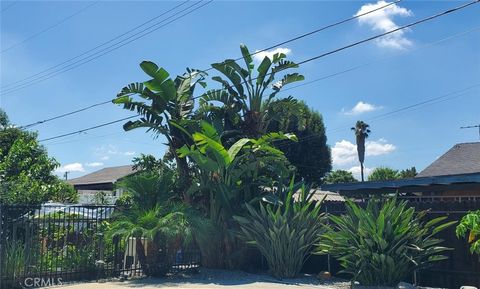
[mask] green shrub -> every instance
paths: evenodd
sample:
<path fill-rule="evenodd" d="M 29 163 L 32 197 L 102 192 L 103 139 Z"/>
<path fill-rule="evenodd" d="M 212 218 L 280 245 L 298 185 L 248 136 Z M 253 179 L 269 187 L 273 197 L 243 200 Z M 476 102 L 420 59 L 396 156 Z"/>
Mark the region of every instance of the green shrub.
<path fill-rule="evenodd" d="M 333 226 L 322 236 L 318 249 L 318 253 L 329 253 L 338 259 L 344 268 L 344 272 L 352 275 L 353 279 L 363 285 L 374 285 L 393 286 L 411 276 L 415 270 L 427 267 L 433 262 L 447 259 L 441 253 L 449 249 L 438 245 L 443 241 L 434 235 L 456 222 L 443 222 L 447 217 L 439 217 L 427 222 L 424 219 L 426 212 L 415 213 L 414 208 L 407 207 L 407 202 L 393 198 L 385 201 L 370 200 L 366 208 L 362 208 L 350 200 L 347 201 L 347 214 L 340 216 L 329 216 Z"/>
<path fill-rule="evenodd" d="M 294 195 L 297 190 L 298 186 L 293 186 L 293 180 L 288 188 L 277 188 L 274 200 L 268 204 L 260 203 L 258 209 L 249 204 L 247 206 L 248 214 L 243 217 L 236 216 L 235 218 L 240 225 L 241 229 L 241 236 L 244 240 L 258 248 L 266 259 L 269 267 L 270 273 L 277 278 L 290 278 L 294 277 L 298 274 L 316 242 L 324 224 L 324 214 L 320 212 L 320 205 L 310 201 L 311 196 L 310 189 L 302 185 L 295 201 Z"/>
<path fill-rule="evenodd" d="M 474 212 L 470 212 L 462 218 L 459 224 L 456 229 L 456 234 L 458 238 L 464 238 L 468 232 L 468 242 L 470 245 L 470 250 L 471 254 L 476 254 L 480 255 L 480 209 Z"/>

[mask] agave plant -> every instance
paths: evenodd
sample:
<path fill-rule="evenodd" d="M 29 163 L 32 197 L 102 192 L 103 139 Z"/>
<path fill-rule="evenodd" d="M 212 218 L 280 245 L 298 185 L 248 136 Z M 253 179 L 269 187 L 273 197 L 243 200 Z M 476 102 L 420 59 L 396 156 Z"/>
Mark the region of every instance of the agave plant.
<path fill-rule="evenodd" d="M 480 210 L 476 210 L 478 211 L 470 212 L 461 218 L 460 223 L 456 228 L 456 234 L 458 238 L 464 238 L 468 234 L 467 240 L 470 245 L 470 250 L 471 254 L 476 254 L 480 256 Z"/>
<path fill-rule="evenodd" d="M 277 278 L 291 278 L 297 276 L 308 256 L 311 252 L 314 244 L 318 242 L 320 233 L 322 232 L 325 221 L 324 215 L 320 210 L 321 203 L 311 202 L 312 194 L 309 187 L 295 185 L 292 179 L 289 186 L 285 187 L 281 185 L 273 190 L 277 193 L 269 198 L 265 198 L 257 207 L 250 204 L 246 204 L 249 213 L 244 216 L 235 216 L 235 220 L 241 225 L 241 237 L 248 243 L 258 248 L 267 261 L 270 273 Z"/>
<path fill-rule="evenodd" d="M 454 224 L 456 222 L 443 222 L 447 217 L 438 217 L 426 222 L 425 217 L 426 211 L 416 213 L 413 207 L 407 207 L 407 202 L 393 198 L 383 202 L 372 198 L 365 209 L 356 204 L 352 200 L 347 200 L 347 211 L 345 215 L 339 216 L 330 216 L 333 225 L 323 234 L 318 247 L 318 254 L 330 254 L 337 258 L 344 268 L 343 272 L 351 275 L 354 281 L 359 281 L 361 285 L 394 286 L 399 282 L 411 277 L 415 270 L 423 269 L 434 263 L 448 258 L 441 254 L 450 249 L 438 245 L 444 241 L 435 237 L 436 234 Z"/>

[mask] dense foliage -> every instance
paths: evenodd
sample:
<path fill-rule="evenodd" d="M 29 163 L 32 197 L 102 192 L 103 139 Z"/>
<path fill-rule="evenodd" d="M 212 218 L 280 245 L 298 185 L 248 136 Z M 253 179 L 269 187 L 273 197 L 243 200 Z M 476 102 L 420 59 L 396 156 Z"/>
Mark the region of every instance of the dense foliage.
<path fill-rule="evenodd" d="M 375 168 L 369 176 L 368 179 L 370 181 L 381 181 L 394 180 L 399 178 L 399 174 L 398 170 L 396 170 L 386 167 L 377 167 L 379 168 Z"/>
<path fill-rule="evenodd" d="M 54 159 L 49 157 L 44 147 L 38 143 L 36 133 L 24 131 L 9 124 L 6 114 L 3 113 L 2 121 L 0 129 L 0 202 L 8 204 L 39 204 L 47 201 L 70 202 L 75 202 L 78 197 L 72 186 L 59 179 L 53 172 L 60 164 Z"/>
<path fill-rule="evenodd" d="M 199 215 L 205 217 L 217 229 L 203 242 L 200 234 L 195 238 L 202 252 L 202 264 L 211 267 L 237 267 L 247 260 L 246 255 L 242 253 L 246 246 L 237 236 L 238 225 L 232 217 L 246 212 L 246 203 L 254 203 L 267 193 L 265 189 L 284 176 L 289 178 L 296 170 L 305 179 L 318 182 L 331 167 L 330 153 L 326 143 L 325 130 L 321 116 L 293 98 L 278 98 L 277 94 L 287 85 L 304 79 L 302 75 L 289 71 L 298 67 L 294 62 L 287 60 L 285 54 L 279 53 L 263 59 L 257 67 L 246 46 L 242 45 L 240 49 L 244 59 L 240 62 L 230 59 L 211 65 L 215 74 L 211 78 L 213 87 L 202 94 L 195 91 L 198 86 L 207 87 L 206 73 L 191 69 L 181 76 L 172 79 L 164 69 L 149 61 L 141 62 L 140 67 L 149 77 L 148 81 L 132 83 L 124 87 L 113 102 L 139 114 L 139 118 L 124 125 L 125 130 L 145 128 L 157 136 L 161 135 L 166 138 L 169 149 L 162 161 L 143 155 L 135 160 L 136 168 L 149 173 L 165 169 L 166 161 L 173 160 L 173 164 L 168 163 L 166 171 L 174 169 L 175 200 L 187 205 Z M 133 205 L 143 201 L 133 199 L 130 193 L 123 196 L 119 203 Z M 296 133 L 308 139 L 298 146 L 290 146 L 297 137 L 290 133 Z M 295 122 L 287 124 L 279 119 L 287 116 Z M 282 117 L 278 109 L 287 108 L 285 113 Z M 312 152 L 308 155 L 304 153 L 307 147 Z"/>
<path fill-rule="evenodd" d="M 292 278 L 297 276 L 314 245 L 318 240 L 324 225 L 324 214 L 320 212 L 320 205 L 310 201 L 312 194 L 309 187 L 294 185 L 293 179 L 289 186 L 279 186 L 274 189 L 274 195 L 257 204 L 246 204 L 248 212 L 245 216 L 236 216 L 235 220 L 240 224 L 242 237 L 247 243 L 255 246 L 263 255 L 267 261 L 270 273 L 277 278 Z"/>
<path fill-rule="evenodd" d="M 331 153 L 327 143 L 325 128 L 321 114 L 311 109 L 303 102 L 297 102 L 290 99 L 281 99 L 270 104 L 270 113 L 275 116 L 269 123 L 267 130 L 269 132 L 287 132 L 295 134 L 299 140 L 298 142 L 291 142 L 283 141 L 278 143 L 276 147 L 285 153 L 286 158 L 296 169 L 296 176 L 303 179 L 305 182 L 319 184 L 326 173 L 331 170 Z"/>
<path fill-rule="evenodd" d="M 421 269 L 429 266 L 433 263 L 448 258 L 441 253 L 449 249 L 439 246 L 443 241 L 434 236 L 438 233 L 456 222 L 443 222 L 446 217 L 439 217 L 428 221 L 424 220 L 426 212 L 415 213 L 414 208 L 408 207 L 406 201 L 397 201 L 395 197 L 386 201 L 370 200 L 366 208 L 362 208 L 351 201 L 347 201 L 347 214 L 340 216 L 330 216 L 332 225 L 322 237 L 318 249 L 320 253 L 329 253 L 338 259 L 346 272 L 362 285 L 378 285 L 395 286 L 398 282 L 408 280 L 415 270 Z"/>
<path fill-rule="evenodd" d="M 358 182 L 358 180 L 354 178 L 353 174 L 351 172 L 344 170 L 334 170 L 327 174 L 324 180 L 325 185 L 326 184 L 330 184 L 347 183 Z"/>
<path fill-rule="evenodd" d="M 458 238 L 464 238 L 468 235 L 467 240 L 470 245 L 470 253 L 480 255 L 480 210 L 476 210 L 478 211 L 470 212 L 462 217 L 459 224 L 456 229 L 456 234 Z"/>

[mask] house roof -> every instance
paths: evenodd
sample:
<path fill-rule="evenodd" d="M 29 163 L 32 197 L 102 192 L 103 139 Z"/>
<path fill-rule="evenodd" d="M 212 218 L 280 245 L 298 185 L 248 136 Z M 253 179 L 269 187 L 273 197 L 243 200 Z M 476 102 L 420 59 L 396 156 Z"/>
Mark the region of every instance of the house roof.
<path fill-rule="evenodd" d="M 383 181 L 373 181 L 350 183 L 346 183 L 323 185 L 320 189 L 340 193 L 341 195 L 348 194 L 382 193 L 393 192 L 422 192 L 427 191 L 431 192 L 437 190 L 444 190 L 448 186 L 449 188 L 475 185 L 478 189 L 480 185 L 480 172 L 476 173 L 427 177 L 418 177 L 406 179 Z"/>
<path fill-rule="evenodd" d="M 313 201 L 319 201 L 323 200 L 326 201 L 343 202 L 346 200 L 336 192 L 328 191 L 321 190 L 320 188 L 310 189 L 310 193 L 314 193 L 311 199 Z M 293 196 L 296 201 L 300 196 L 300 191 L 299 189 Z"/>
<path fill-rule="evenodd" d="M 132 165 L 126 165 L 124 166 L 110 167 L 99 170 L 81 177 L 68 180 L 67 182 L 73 185 L 101 184 L 110 183 L 114 183 L 120 179 L 132 174 L 135 172 Z"/>
<path fill-rule="evenodd" d="M 480 142 L 475 142 L 471 143 L 462 143 L 454 145 L 453 147 L 417 175 L 417 177 L 428 177 L 449 175 L 453 175 L 475 173 L 480 173 Z"/>

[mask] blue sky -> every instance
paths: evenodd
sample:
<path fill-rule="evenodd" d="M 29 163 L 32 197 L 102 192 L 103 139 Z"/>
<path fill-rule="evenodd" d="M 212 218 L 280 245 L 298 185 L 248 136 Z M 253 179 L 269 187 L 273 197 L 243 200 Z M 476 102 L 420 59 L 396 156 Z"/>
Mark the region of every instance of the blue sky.
<path fill-rule="evenodd" d="M 388 38 L 370 42 L 301 66 L 298 71 L 305 76 L 306 82 L 357 66 L 361 67 L 345 73 L 286 91 L 280 95 L 297 97 L 322 113 L 327 130 L 328 142 L 332 149 L 335 168 L 349 169 L 357 174 L 358 169 L 353 135 L 349 128 L 360 118 L 371 125 L 372 133 L 367 144 L 366 166 L 368 171 L 381 165 L 401 169 L 414 166 L 421 170 L 456 143 L 478 141 L 478 133 L 474 130 L 459 130 L 460 126 L 480 123 L 480 86 L 480 61 L 480 3 L 463 10 L 417 26 Z M 205 69 L 211 63 L 240 56 L 239 43 L 245 43 L 254 51 L 348 17 L 385 2 L 367 1 L 215 1 L 189 15 L 123 47 L 79 67 L 12 93 L 1 93 L 1 106 L 9 115 L 14 124 L 23 125 L 113 98 L 125 84 L 147 79 L 137 64 L 144 60 L 154 61 L 174 75 L 183 73 L 186 67 Z M 18 1 L 1 1 L 1 87 L 7 86 L 78 55 L 143 23 L 180 3 L 165 1 Z M 141 131 L 123 132 L 120 123 L 81 134 L 44 142 L 50 155 L 56 158 L 63 166 L 58 173 L 67 170 L 74 177 L 108 166 L 128 164 L 134 156 L 144 153 L 162 156 L 165 148 L 163 139 Z M 403 1 L 379 12 L 280 47 L 292 60 L 299 61 L 408 23 L 464 3 L 459 1 Z M 107 104 L 81 113 L 37 126 L 40 140 L 125 117 L 133 114 L 111 104 Z M 392 114 L 384 114 L 443 95 L 447 97 Z"/>

